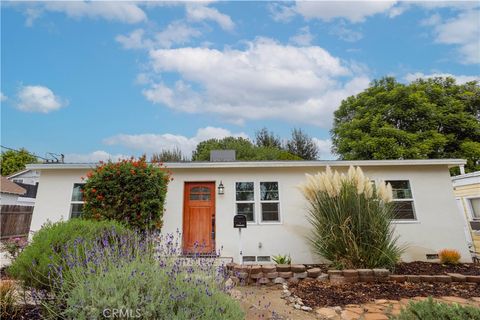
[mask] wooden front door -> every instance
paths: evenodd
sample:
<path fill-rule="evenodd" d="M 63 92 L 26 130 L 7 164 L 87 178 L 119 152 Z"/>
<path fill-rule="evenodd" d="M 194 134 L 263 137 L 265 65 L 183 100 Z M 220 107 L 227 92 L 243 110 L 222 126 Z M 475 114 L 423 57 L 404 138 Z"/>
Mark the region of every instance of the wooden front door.
<path fill-rule="evenodd" d="M 215 182 L 185 182 L 184 201 L 183 228 L 183 250 L 185 254 L 198 253 L 214 253 L 215 249 Z"/>

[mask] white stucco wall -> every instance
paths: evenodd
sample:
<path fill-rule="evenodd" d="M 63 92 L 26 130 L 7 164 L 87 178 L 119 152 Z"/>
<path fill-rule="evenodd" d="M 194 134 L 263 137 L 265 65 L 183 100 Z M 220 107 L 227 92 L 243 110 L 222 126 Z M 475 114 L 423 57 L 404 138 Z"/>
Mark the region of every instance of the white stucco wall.
<path fill-rule="evenodd" d="M 315 173 L 325 167 L 311 168 L 298 167 L 294 168 L 232 168 L 172 169 L 174 180 L 169 186 L 163 232 L 175 233 L 177 229 L 182 231 L 183 195 L 184 182 L 207 181 L 224 182 L 225 194 L 216 196 L 216 249 L 222 248 L 222 256 L 238 258 L 238 231 L 233 228 L 233 217 L 235 213 L 235 182 L 255 182 L 257 189 L 259 181 L 278 181 L 280 194 L 281 223 L 273 224 L 250 224 L 242 231 L 243 255 L 268 256 L 280 254 L 290 254 L 293 260 L 300 263 L 310 263 L 322 261 L 310 249 L 306 239 L 309 234 L 310 226 L 305 216 L 306 204 L 296 186 L 304 181 L 304 173 Z M 394 224 L 401 242 L 409 246 L 402 259 L 406 261 L 417 260 L 425 260 L 425 254 L 435 253 L 442 248 L 453 248 L 459 250 L 464 261 L 471 261 L 462 224 L 456 205 L 447 165 L 435 166 L 394 166 L 363 167 L 365 174 L 372 179 L 395 180 L 410 180 L 414 201 L 417 220 Z M 46 220 L 57 221 L 61 219 L 68 219 L 73 184 L 82 182 L 80 178 L 86 174 L 85 169 L 71 170 L 57 170 L 43 169 L 41 175 L 37 199 L 32 220 L 32 230 L 38 230 Z M 257 200 L 255 212 L 259 213 L 260 205 Z M 347 171 L 346 167 L 337 169 Z"/>

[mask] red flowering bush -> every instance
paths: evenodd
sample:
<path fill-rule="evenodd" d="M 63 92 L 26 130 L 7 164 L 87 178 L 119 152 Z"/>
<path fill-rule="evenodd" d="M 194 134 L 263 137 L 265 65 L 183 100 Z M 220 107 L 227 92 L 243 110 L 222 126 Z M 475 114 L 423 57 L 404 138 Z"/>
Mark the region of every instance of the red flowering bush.
<path fill-rule="evenodd" d="M 137 160 L 133 158 L 116 162 L 102 162 L 92 171 L 87 174 L 87 180 L 83 190 L 85 203 L 83 213 L 83 218 L 98 220 L 117 220 L 138 230 L 152 230 L 161 228 L 168 183 L 172 180 L 171 175 L 161 164 L 148 164 L 144 155 Z"/>

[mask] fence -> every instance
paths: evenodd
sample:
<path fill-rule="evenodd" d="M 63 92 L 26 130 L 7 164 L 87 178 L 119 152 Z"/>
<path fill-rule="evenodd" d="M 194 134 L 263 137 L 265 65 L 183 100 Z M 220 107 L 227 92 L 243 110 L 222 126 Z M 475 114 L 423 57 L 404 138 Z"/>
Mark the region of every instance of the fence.
<path fill-rule="evenodd" d="M 34 207 L 32 206 L 8 205 L 1 205 L 0 208 L 1 223 L 0 226 L 0 238 L 3 239 L 14 237 L 28 236 L 30 229 L 31 220 Z"/>

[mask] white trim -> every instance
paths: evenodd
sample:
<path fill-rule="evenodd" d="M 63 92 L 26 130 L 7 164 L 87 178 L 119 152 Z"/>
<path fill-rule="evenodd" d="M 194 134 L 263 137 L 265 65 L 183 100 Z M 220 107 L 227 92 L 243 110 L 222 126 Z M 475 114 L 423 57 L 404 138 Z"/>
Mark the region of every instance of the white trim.
<path fill-rule="evenodd" d="M 466 160 L 462 159 L 412 159 L 410 160 L 355 160 L 351 161 L 341 160 L 326 160 L 304 161 L 242 161 L 220 162 L 179 162 L 165 163 L 166 167 L 172 169 L 189 169 L 212 168 L 256 168 L 261 167 L 266 168 L 289 167 L 322 167 L 329 166 L 336 167 L 341 166 L 345 167 L 351 166 L 386 166 L 437 165 L 446 165 L 453 167 L 466 164 Z M 29 164 L 25 167 L 29 170 L 69 169 L 92 169 L 96 167 L 97 163 L 76 163 L 50 164 Z"/>
<path fill-rule="evenodd" d="M 480 195 L 474 195 L 472 196 L 467 196 L 463 197 L 465 200 L 466 206 L 466 211 L 468 215 L 469 221 L 479 221 L 480 219 L 480 217 L 476 218 L 474 216 L 473 211 L 473 207 L 471 203 L 471 199 L 480 199 Z"/>

